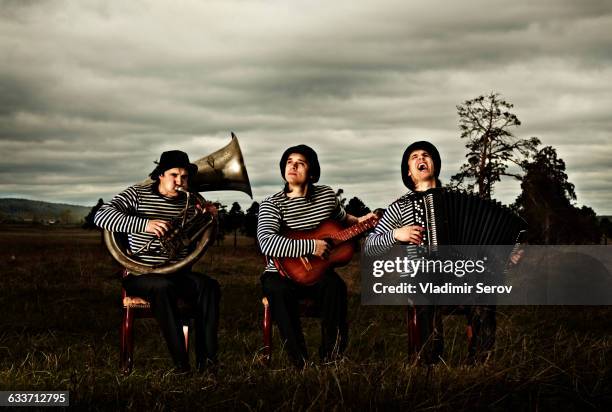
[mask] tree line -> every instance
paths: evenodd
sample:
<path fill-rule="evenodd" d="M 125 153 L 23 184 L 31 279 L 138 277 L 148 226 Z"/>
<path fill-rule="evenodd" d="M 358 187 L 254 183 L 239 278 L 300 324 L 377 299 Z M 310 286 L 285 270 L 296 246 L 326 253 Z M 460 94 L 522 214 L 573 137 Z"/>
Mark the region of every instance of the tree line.
<path fill-rule="evenodd" d="M 257 222 L 260 204 L 255 200 L 244 212 L 241 206 L 238 202 L 234 202 L 228 211 L 227 206 L 217 202 L 215 205 L 218 210 L 219 231 L 218 236 L 218 241 L 223 241 L 226 236 L 231 236 L 235 246 L 237 241 L 237 235 L 241 234 L 249 237 L 256 238 Z M 340 203 L 345 209 L 349 213 L 355 216 L 363 216 L 371 211 L 360 198 L 354 197 L 347 201 L 343 194 L 343 189 L 339 189 L 336 194 Z"/>

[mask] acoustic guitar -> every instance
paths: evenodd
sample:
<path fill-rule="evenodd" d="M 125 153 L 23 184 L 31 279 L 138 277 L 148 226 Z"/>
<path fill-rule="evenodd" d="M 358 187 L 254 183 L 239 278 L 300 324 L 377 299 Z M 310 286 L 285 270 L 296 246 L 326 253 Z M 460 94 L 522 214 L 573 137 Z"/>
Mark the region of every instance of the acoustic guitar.
<path fill-rule="evenodd" d="M 373 216 L 361 222 L 345 228 L 337 221 L 329 219 L 322 222 L 317 228 L 309 230 L 291 230 L 281 231 L 282 235 L 292 239 L 317 239 L 326 240 L 331 246 L 330 252 L 327 259 L 312 255 L 295 258 L 290 257 L 272 258 L 276 267 L 282 275 L 290 278 L 300 284 L 309 286 L 318 282 L 329 268 L 343 266 L 349 263 L 355 251 L 355 243 L 352 239 L 375 226 L 380 218 L 379 216 Z"/>

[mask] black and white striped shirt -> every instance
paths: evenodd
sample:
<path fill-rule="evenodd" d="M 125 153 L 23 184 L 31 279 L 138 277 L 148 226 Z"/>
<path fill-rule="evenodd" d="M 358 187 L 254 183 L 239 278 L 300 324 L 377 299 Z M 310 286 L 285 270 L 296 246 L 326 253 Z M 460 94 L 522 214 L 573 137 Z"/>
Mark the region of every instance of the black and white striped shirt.
<path fill-rule="evenodd" d="M 393 230 L 408 225 L 416 225 L 425 226 L 423 214 L 418 211 L 424 211 L 424 203 L 423 198 L 419 196 L 415 196 L 415 192 L 409 190 L 406 194 L 399 198 L 388 207 L 372 233 L 366 239 L 364 249 L 368 256 L 382 255 L 391 249 L 394 245 L 399 244 L 393 236 Z M 410 255 L 416 256 L 416 245 L 411 251 Z M 426 242 L 425 237 L 422 241 Z"/>
<path fill-rule="evenodd" d="M 129 248 L 133 252 L 146 247 L 134 256 L 148 264 L 157 264 L 169 261 L 168 255 L 162 248 L 156 235 L 145 232 L 148 221 L 157 219 L 169 221 L 179 216 L 186 204 L 186 196 L 181 193 L 178 197 L 172 198 L 161 195 L 157 189 L 157 182 L 152 184 L 131 186 L 113 198 L 109 203 L 105 203 L 98 211 L 94 218 L 94 222 L 97 226 L 110 231 L 128 233 Z M 172 262 L 180 261 L 189 253 L 186 246 Z"/>
<path fill-rule="evenodd" d="M 262 253 L 269 257 L 298 257 L 311 254 L 315 251 L 315 241 L 311 239 L 290 239 L 279 234 L 282 227 L 294 230 L 307 230 L 316 228 L 322 221 L 330 218 L 341 221 L 345 219 L 346 213 L 336 196 L 334 191 L 328 186 L 320 185 L 314 187 L 314 193 L 309 201 L 304 197 L 287 197 L 283 190 L 267 198 L 261 203 L 258 216 L 257 237 Z M 277 272 L 272 260 L 268 259 L 265 271 Z"/>

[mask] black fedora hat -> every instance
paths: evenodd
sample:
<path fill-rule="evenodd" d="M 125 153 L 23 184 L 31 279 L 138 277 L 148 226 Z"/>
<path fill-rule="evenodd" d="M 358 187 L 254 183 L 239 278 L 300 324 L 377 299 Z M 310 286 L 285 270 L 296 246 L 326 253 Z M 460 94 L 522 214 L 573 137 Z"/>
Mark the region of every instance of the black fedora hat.
<path fill-rule="evenodd" d="M 194 177 L 198 170 L 197 165 L 190 163 L 188 155 L 185 152 L 177 150 L 173 150 L 171 151 L 167 151 L 162 153 L 159 161 L 155 169 L 151 172 L 150 177 L 154 179 L 165 172 L 167 170 L 174 168 L 183 168 L 189 171 L 189 178 Z"/>

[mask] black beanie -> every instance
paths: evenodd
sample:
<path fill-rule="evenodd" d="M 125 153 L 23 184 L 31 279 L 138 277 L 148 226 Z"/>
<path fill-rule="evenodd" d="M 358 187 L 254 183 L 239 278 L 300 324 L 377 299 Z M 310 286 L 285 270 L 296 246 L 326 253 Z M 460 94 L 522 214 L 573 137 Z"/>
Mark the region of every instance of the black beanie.
<path fill-rule="evenodd" d="M 309 167 L 310 183 L 315 183 L 319 181 L 320 175 L 320 167 L 317 154 L 312 148 L 306 145 L 301 144 L 296 146 L 290 147 L 284 152 L 282 156 L 279 164 L 281 176 L 285 181 L 285 170 L 288 157 L 293 153 L 299 153 L 305 157 Z"/>
<path fill-rule="evenodd" d="M 401 166 L 401 173 L 404 185 L 410 190 L 414 190 L 414 183 L 408 173 L 408 159 L 411 153 L 416 150 L 423 150 L 429 153 L 432 158 L 434 165 L 434 174 L 437 181 L 438 179 L 441 167 L 441 160 L 439 152 L 434 145 L 426 141 L 417 141 L 408 146 L 403 155 Z"/>

